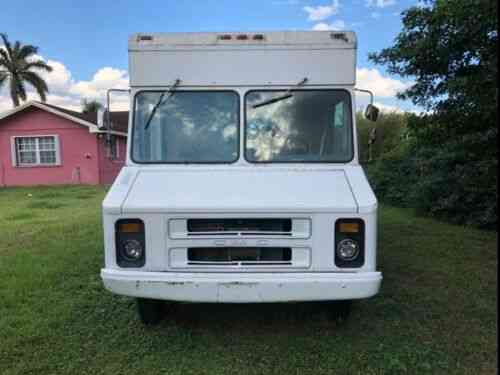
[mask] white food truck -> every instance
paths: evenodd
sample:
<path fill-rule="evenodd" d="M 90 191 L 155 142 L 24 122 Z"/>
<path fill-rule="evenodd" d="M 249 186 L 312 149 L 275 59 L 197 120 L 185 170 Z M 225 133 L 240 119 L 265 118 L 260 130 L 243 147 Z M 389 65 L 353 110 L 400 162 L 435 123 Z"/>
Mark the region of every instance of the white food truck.
<path fill-rule="evenodd" d="M 139 315 L 144 324 L 154 324 L 162 318 L 162 304 L 166 301 L 235 303 L 330 301 L 339 315 L 346 316 L 350 300 L 371 297 L 379 291 L 382 277 L 376 268 L 377 200 L 359 163 L 355 118 L 356 36 L 353 32 L 294 31 L 254 33 L 160 33 L 131 35 L 129 41 L 130 97 L 129 135 L 126 163 L 103 202 L 105 266 L 100 272 L 105 286 L 111 292 L 137 298 Z M 366 116 L 375 121 L 379 110 L 368 104 Z"/>

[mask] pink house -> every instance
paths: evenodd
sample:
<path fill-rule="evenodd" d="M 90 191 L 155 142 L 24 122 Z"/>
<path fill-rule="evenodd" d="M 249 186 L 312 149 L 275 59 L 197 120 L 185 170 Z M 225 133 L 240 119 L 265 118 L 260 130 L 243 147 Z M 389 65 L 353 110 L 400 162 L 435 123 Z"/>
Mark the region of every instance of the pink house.
<path fill-rule="evenodd" d="M 110 114 L 112 126 L 109 137 L 97 124 L 97 113 L 84 114 L 44 103 L 32 101 L 0 115 L 0 186 L 54 185 L 59 184 L 111 184 L 114 180 L 124 163 L 126 152 L 126 147 L 128 112 L 114 112 Z"/>

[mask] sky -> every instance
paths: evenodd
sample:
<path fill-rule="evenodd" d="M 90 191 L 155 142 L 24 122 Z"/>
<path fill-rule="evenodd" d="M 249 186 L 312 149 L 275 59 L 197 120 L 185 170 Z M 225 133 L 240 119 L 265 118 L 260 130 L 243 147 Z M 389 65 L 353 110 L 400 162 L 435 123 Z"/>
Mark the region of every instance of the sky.
<path fill-rule="evenodd" d="M 351 30 L 357 32 L 358 46 L 357 87 L 374 90 L 376 103 L 383 111 L 398 110 L 419 111 L 411 103 L 397 100 L 395 94 L 411 85 L 411 81 L 387 74 L 384 67 L 373 65 L 368 59 L 368 54 L 390 46 L 401 29 L 401 11 L 418 4 L 418 0 L 218 0 L 151 0 L 135 1 L 115 0 L 111 1 L 93 0 L 80 1 L 54 0 L 43 2 L 31 0 L 3 1 L 0 14 L 0 32 L 7 34 L 11 42 L 18 40 L 23 43 L 38 46 L 40 57 L 53 67 L 53 72 L 44 76 L 49 86 L 48 103 L 80 111 L 82 99 L 104 101 L 107 88 L 128 88 L 127 43 L 131 33 L 161 32 L 235 31 L 298 30 Z M 0 113 L 13 107 L 5 86 L 0 92 Z M 31 91 L 28 98 L 38 100 Z"/>

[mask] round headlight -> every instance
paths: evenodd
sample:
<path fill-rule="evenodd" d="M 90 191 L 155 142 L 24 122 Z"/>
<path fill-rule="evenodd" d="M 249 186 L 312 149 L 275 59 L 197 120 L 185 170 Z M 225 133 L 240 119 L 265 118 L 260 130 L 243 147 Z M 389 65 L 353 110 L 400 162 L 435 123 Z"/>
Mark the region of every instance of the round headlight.
<path fill-rule="evenodd" d="M 350 261 L 356 259 L 359 254 L 360 250 L 359 244 L 355 241 L 351 239 L 345 239 L 341 241 L 340 241 L 337 247 L 336 251 L 339 258 L 346 261 Z"/>
<path fill-rule="evenodd" d="M 124 257 L 130 260 L 137 260 L 141 258 L 143 254 L 143 248 L 141 243 L 137 240 L 131 239 L 133 240 L 126 240 L 123 244 L 123 253 Z"/>

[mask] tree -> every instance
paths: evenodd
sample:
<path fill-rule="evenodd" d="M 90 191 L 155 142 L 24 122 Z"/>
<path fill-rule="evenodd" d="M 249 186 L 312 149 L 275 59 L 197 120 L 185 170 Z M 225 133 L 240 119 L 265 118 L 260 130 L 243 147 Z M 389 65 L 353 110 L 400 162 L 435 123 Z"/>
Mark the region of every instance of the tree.
<path fill-rule="evenodd" d="M 408 132 L 412 145 L 411 155 L 417 160 L 424 176 L 415 187 L 418 204 L 426 211 L 438 216 L 450 218 L 456 222 L 486 226 L 495 225 L 497 220 L 497 146 L 498 126 L 496 117 L 498 106 L 498 21 L 497 14 L 498 2 L 494 0 L 435 0 L 426 2 L 424 6 L 412 7 L 403 13 L 403 29 L 391 47 L 370 55 L 370 59 L 377 64 L 385 65 L 390 73 L 413 79 L 415 84 L 398 96 L 404 99 L 409 99 L 429 110 L 429 114 L 421 117 L 412 117 L 408 124 Z"/>
<path fill-rule="evenodd" d="M 361 162 L 365 163 L 370 161 L 369 154 L 369 142 L 370 134 L 375 128 L 376 132 L 376 138 L 371 146 L 372 150 L 372 159 L 375 160 L 384 154 L 388 153 L 397 148 L 404 140 L 408 115 L 407 113 L 396 113 L 398 112 L 381 113 L 376 123 L 366 119 L 362 112 L 356 112 L 356 121 L 358 132 L 359 156 Z"/>
<path fill-rule="evenodd" d="M 92 100 L 88 101 L 87 99 L 83 99 L 82 104 L 82 113 L 95 113 L 99 111 L 97 110 L 103 109 L 103 105 L 99 102 L 96 100 Z"/>
<path fill-rule="evenodd" d="M 39 71 L 51 72 L 53 69 L 42 60 L 36 57 L 38 51 L 37 47 L 30 45 L 24 45 L 17 41 L 12 46 L 8 39 L 6 34 L 0 34 L 4 46 L 0 48 L 0 90 L 3 85 L 8 85 L 12 102 L 15 107 L 19 106 L 21 100 L 26 102 L 27 96 L 25 84 L 27 83 L 33 87 L 43 102 L 46 102 L 46 95 L 49 91 L 47 84 L 43 78 L 39 75 Z"/>

